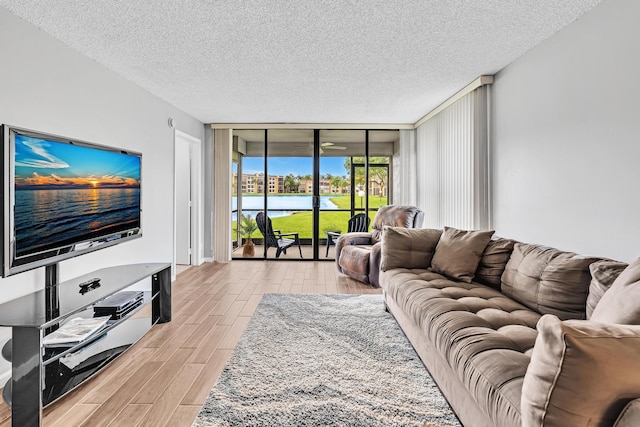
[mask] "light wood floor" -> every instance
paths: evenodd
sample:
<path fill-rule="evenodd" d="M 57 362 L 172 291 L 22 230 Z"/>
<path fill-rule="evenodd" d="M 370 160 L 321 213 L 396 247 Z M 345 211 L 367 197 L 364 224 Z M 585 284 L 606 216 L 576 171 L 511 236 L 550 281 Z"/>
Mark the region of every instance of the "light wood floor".
<path fill-rule="evenodd" d="M 157 325 L 137 343 L 109 366 L 61 399 L 45 408 L 43 425 L 61 427 L 85 426 L 89 427 L 112 426 L 169 426 L 173 427 L 190 426 L 254 312 L 264 293 L 377 293 L 381 291 L 337 273 L 334 262 L 250 261 L 234 261 L 226 263 L 212 263 L 190 268 L 179 274 L 172 287 L 173 316 L 170 323 Z M 0 427 L 11 426 L 10 408 L 2 403 L 0 407 Z"/>
<path fill-rule="evenodd" d="M 325 244 L 319 245 L 319 258 L 323 260 L 335 260 L 335 245 L 330 245 L 328 252 Z M 287 248 L 287 253 L 282 253 L 279 258 L 281 260 L 300 260 L 300 252 L 297 246 Z M 310 245 L 301 245 L 302 259 L 307 259 L 305 260 L 313 259 L 313 247 Z M 253 257 L 263 259 L 264 250 L 264 246 L 260 245 L 255 245 L 255 256 Z M 237 247 L 232 254 L 232 258 L 244 258 L 242 254 L 243 252 L 243 247 Z M 267 254 L 267 259 L 276 259 L 276 248 L 270 247 Z"/>

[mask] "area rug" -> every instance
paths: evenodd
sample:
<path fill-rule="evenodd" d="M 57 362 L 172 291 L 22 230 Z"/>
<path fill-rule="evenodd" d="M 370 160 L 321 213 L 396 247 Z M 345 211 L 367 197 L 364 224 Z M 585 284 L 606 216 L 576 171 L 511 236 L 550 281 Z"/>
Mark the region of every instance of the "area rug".
<path fill-rule="evenodd" d="M 460 426 L 459 422 L 412 347 L 391 315 L 385 312 L 381 295 L 302 295 L 266 294 L 260 304 L 192 426 Z"/>

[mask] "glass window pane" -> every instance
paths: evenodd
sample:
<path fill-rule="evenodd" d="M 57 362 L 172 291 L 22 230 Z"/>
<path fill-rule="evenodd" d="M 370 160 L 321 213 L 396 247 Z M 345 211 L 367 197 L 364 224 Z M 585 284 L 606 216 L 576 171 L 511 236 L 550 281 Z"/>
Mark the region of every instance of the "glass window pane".
<path fill-rule="evenodd" d="M 264 209 L 264 130 L 233 130 L 233 149 L 232 156 L 234 162 L 232 182 L 235 184 L 233 193 L 232 206 L 234 210 L 232 217 L 232 238 L 234 242 L 232 258 L 262 257 L 262 236 L 255 221 L 257 213 Z"/>
<path fill-rule="evenodd" d="M 358 203 L 357 192 L 359 188 L 354 180 L 354 167 L 352 159 L 356 156 L 364 157 L 365 149 L 365 130 L 321 130 L 319 134 L 320 152 L 320 221 L 317 239 L 320 243 L 319 258 L 334 258 L 335 242 L 339 234 L 348 232 L 348 219 L 363 208 Z"/>
<path fill-rule="evenodd" d="M 274 241 L 268 242 L 267 259 L 300 259 L 300 253 L 303 249 L 303 258 L 309 259 L 313 257 L 312 252 L 313 206 L 312 202 L 313 190 L 313 130 L 281 129 L 270 129 L 267 134 L 267 162 L 268 184 L 267 211 L 274 230 Z"/>

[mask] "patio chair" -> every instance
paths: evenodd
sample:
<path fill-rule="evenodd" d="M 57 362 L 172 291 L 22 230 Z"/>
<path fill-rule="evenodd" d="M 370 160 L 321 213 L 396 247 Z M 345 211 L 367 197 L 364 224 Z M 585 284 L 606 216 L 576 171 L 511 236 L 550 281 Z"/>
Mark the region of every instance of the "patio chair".
<path fill-rule="evenodd" d="M 363 213 L 359 213 L 350 218 L 348 222 L 348 232 L 367 232 L 370 222 L 370 217 Z"/>
<path fill-rule="evenodd" d="M 279 258 L 280 254 L 282 253 L 286 254 L 286 250 L 290 247 L 297 244 L 300 253 L 300 257 L 303 258 L 301 248 L 299 237 L 297 232 L 293 233 L 282 233 L 278 230 L 273 230 L 271 219 L 263 212 L 259 212 L 256 217 L 256 222 L 260 231 L 264 237 L 264 244 L 267 252 L 270 247 L 276 248 L 276 258 Z"/>
<path fill-rule="evenodd" d="M 356 232 L 367 232 L 370 222 L 370 217 L 363 213 L 360 213 L 352 216 L 348 221 L 347 233 Z M 336 240 L 342 235 L 336 232 L 327 232 L 326 252 L 325 257 L 328 257 L 329 248 L 331 245 L 335 245 Z"/>

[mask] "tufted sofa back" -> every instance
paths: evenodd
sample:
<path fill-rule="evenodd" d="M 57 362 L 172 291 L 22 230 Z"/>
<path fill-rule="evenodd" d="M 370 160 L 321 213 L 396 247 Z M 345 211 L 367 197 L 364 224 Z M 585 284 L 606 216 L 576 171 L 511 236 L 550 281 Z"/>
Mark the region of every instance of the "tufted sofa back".
<path fill-rule="evenodd" d="M 539 245 L 516 243 L 513 251 L 502 276 L 501 292 L 506 295 L 541 314 L 554 314 L 563 320 L 572 319 L 586 319 L 586 304 L 591 278 L 589 265 L 601 259 L 581 255 Z"/>

